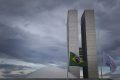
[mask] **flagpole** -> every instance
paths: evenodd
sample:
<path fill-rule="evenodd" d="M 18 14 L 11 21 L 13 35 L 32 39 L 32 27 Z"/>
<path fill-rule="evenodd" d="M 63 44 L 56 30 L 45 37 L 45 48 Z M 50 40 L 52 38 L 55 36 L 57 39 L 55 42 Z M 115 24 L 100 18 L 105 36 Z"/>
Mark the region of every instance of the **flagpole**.
<path fill-rule="evenodd" d="M 67 61 L 68 59 L 67 64 L 67 80 L 68 80 L 68 76 L 69 64 L 69 54 L 70 54 L 68 49 L 68 57 Z"/>
<path fill-rule="evenodd" d="M 68 69 L 67 71 L 67 80 L 68 80 Z"/>
<path fill-rule="evenodd" d="M 102 73 L 103 75 L 102 71 L 102 67 L 103 59 L 103 51 L 101 54 L 101 60 L 102 58 L 101 63 L 101 79 L 103 79 Z M 101 52 L 101 51 L 100 50 L 100 52 Z"/>
<path fill-rule="evenodd" d="M 68 70 L 69 66 L 69 62 L 68 60 L 67 67 L 67 80 L 68 80 Z"/>
<path fill-rule="evenodd" d="M 68 64 L 67 73 L 67 80 L 68 80 L 68 70 L 69 66 Z"/>
<path fill-rule="evenodd" d="M 103 79 L 102 73 L 103 75 L 102 71 L 102 67 L 103 59 L 103 52 L 100 48 L 100 51 L 99 51 L 101 55 L 101 61 L 100 59 L 101 63 L 101 68 L 100 66 L 101 74 L 101 79 Z M 98 32 L 99 37 L 100 35 L 99 30 Z"/>

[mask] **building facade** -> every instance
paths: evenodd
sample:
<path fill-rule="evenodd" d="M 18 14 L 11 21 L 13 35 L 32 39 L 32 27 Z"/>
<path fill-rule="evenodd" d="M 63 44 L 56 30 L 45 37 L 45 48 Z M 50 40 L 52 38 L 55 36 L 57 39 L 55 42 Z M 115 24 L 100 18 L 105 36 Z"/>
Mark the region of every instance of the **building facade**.
<path fill-rule="evenodd" d="M 69 60 L 68 61 L 70 60 L 70 52 L 72 52 L 76 54 L 77 55 L 79 55 L 79 48 L 78 41 L 79 43 L 78 38 L 78 14 L 77 10 L 70 10 L 68 11 L 67 22 L 67 38 L 68 52 L 68 58 Z M 68 62 L 68 70 L 70 72 L 75 76 L 78 78 L 80 77 L 80 68 L 77 66 L 69 66 L 69 63 L 71 62 Z M 69 78 L 69 75 L 68 76 Z"/>
<path fill-rule="evenodd" d="M 92 10 L 85 10 L 81 18 L 81 29 L 82 43 L 82 48 L 83 58 L 85 61 L 87 65 L 88 66 L 83 67 L 83 74 L 84 78 L 98 78 L 98 69 L 97 58 L 96 43 L 96 35 L 95 24 L 94 11 Z"/>

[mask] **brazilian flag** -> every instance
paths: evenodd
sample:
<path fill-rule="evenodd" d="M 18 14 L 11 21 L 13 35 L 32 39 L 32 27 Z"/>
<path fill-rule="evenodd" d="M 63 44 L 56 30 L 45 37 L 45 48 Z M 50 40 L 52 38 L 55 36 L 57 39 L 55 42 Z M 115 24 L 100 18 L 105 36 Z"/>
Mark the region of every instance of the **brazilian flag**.
<path fill-rule="evenodd" d="M 71 52 L 70 53 L 70 61 L 69 66 L 82 66 L 80 67 L 86 66 L 86 65 L 82 57 L 76 55 L 75 53 Z"/>

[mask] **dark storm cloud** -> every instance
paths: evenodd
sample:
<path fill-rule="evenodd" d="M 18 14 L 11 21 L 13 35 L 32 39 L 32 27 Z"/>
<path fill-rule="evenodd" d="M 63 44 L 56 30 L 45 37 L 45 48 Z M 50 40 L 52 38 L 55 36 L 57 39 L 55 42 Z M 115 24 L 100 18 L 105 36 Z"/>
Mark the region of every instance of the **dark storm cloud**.
<path fill-rule="evenodd" d="M 80 0 L 30 0 L 0 0 L 0 50 L 1 54 L 4 54 L 27 61 L 33 62 L 46 63 L 56 63 L 60 61 L 64 62 L 67 61 L 67 51 L 66 46 L 67 48 L 66 37 L 66 23 L 67 13 L 68 9 L 74 8 L 78 9 L 79 13 L 79 19 L 84 9 L 95 9 L 96 22 L 97 32 L 97 36 L 98 49 L 102 50 L 106 52 L 112 53 L 111 50 L 115 50 L 115 48 L 119 48 L 120 46 L 120 40 L 119 42 L 120 36 L 119 38 L 120 32 L 119 33 L 120 28 L 119 25 L 120 17 L 119 19 L 120 13 L 119 9 L 120 7 L 120 1 L 116 0 L 117 1 L 109 0 L 111 1 L 103 0 L 98 1 L 94 0 L 86 0 L 88 1 Z"/>
<path fill-rule="evenodd" d="M 120 16 L 119 18 L 120 14 L 120 10 L 119 12 L 120 6 L 120 1 L 118 0 L 112 1 L 114 0 L 108 0 L 110 1 L 104 0 L 99 0 L 96 5 L 95 11 L 96 13 L 96 23 L 98 31 L 98 43 L 101 48 L 101 50 L 107 53 L 109 53 L 113 55 L 115 53 L 110 52 L 114 50 L 115 50 L 120 47 L 120 40 L 119 42 L 120 36 L 119 38 L 120 32 L 119 33 L 120 28 L 119 26 L 120 26 L 119 20 L 120 22 Z"/>
<path fill-rule="evenodd" d="M 57 46 L 53 46 L 49 47 L 49 45 L 47 48 L 47 46 L 44 48 L 42 48 L 40 44 L 39 48 L 40 46 L 41 48 L 38 49 L 40 50 L 36 49 L 30 49 L 29 45 L 30 46 L 33 46 L 27 42 L 27 38 L 25 37 L 28 37 L 24 35 L 26 34 L 21 33 L 20 30 L 15 28 L 9 27 L 3 24 L 0 25 L 1 27 L 0 32 L 1 36 L 0 39 L 1 37 L 0 44 L 0 50 L 1 54 L 0 52 L 1 55 L 5 54 L 11 56 L 13 57 L 11 58 L 16 58 L 21 59 L 27 61 L 34 62 L 47 63 L 45 62 L 50 63 L 50 62 L 52 63 L 57 62 L 53 60 L 57 58 L 58 61 L 61 60 L 61 56 L 62 57 L 66 54 L 58 56 L 58 55 L 54 53 L 58 52 L 58 54 L 61 54 L 61 51 L 63 54 L 63 52 L 65 53 L 65 50 L 58 46 L 58 45 L 62 46 L 62 44 L 58 44 Z M 63 58 L 62 60 L 64 61 L 67 60 Z M 1 57 L 5 57 L 7 56 L 3 56 Z M 62 51 L 63 49 L 64 51 Z"/>
<path fill-rule="evenodd" d="M 21 0 L 12 0 L 10 1 L 6 0 L 2 0 L 0 1 L 1 5 L 0 6 L 1 14 L 14 15 L 12 16 L 19 15 L 23 14 L 21 15 L 28 14 L 33 10 L 34 11 L 39 10 L 40 11 L 45 9 L 45 11 L 47 7 L 48 10 L 53 8 L 51 3 L 51 6 L 46 6 L 48 4 L 46 2 L 42 0 L 42 1 L 37 0 L 35 1 L 31 0 L 27 1 Z M 45 6 L 46 7 L 39 7 L 41 6 Z"/>
<path fill-rule="evenodd" d="M 105 1 L 100 1 L 102 2 L 98 1 L 98 4 L 95 6 L 97 6 L 96 10 L 96 14 L 99 20 L 99 25 L 100 27 L 106 29 L 104 28 L 111 29 L 116 29 L 117 31 L 116 27 L 117 29 L 119 25 L 119 20 L 120 20 L 118 16 L 119 16 L 120 10 L 119 12 L 120 4 L 119 6 L 120 2 L 118 0 L 114 1 L 113 0 L 107 1 L 103 0 Z"/>
<path fill-rule="evenodd" d="M 0 14 L 4 14 L 16 16 L 17 15 L 18 16 L 22 14 L 23 16 L 32 15 L 36 12 L 40 12 L 48 10 L 48 11 L 58 7 L 62 5 L 64 6 L 67 5 L 65 6 L 70 5 L 71 5 L 75 2 L 73 0 L 69 1 L 70 0 L 58 0 L 60 1 L 52 0 L 34 0 L 36 1 L 32 0 L 28 0 L 30 1 L 24 0 L 10 0 L 12 1 L 6 0 L 0 0 L 0 12 L 1 10 Z"/>
<path fill-rule="evenodd" d="M 61 36 L 60 38 L 58 37 L 59 35 L 55 34 L 57 30 L 57 29 L 62 29 L 59 32 L 60 36 L 63 31 L 61 26 L 66 26 L 65 25 L 65 21 L 62 25 L 58 22 L 54 23 L 54 22 L 60 18 L 61 20 L 61 16 L 65 17 L 66 14 L 62 15 L 58 15 L 62 13 L 58 13 L 59 9 L 62 9 L 58 7 L 61 7 L 66 9 L 65 11 L 67 12 L 67 6 L 69 6 L 76 2 L 72 1 L 65 0 L 67 1 L 59 0 L 61 1 L 51 0 L 53 1 L 46 0 L 48 1 L 38 0 L 35 1 L 31 0 L 27 1 L 21 0 L 10 0 L 12 1 L 5 0 L 1 0 L 0 3 L 0 18 L 1 16 L 0 22 L 5 25 L 9 33 L 7 34 L 5 33 L 6 29 L 2 28 L 4 29 L 1 28 L 1 34 L 2 34 L 6 37 L 1 37 L 1 43 L 0 48 L 1 54 L 6 54 L 13 57 L 27 61 L 45 63 L 50 63 L 48 62 L 55 63 L 53 62 L 57 63 L 57 61 L 66 61 L 67 56 L 66 47 L 66 38 L 64 38 L 65 34 L 63 37 Z M 33 26 L 35 27 L 30 27 L 31 23 L 34 21 L 35 22 L 33 17 L 35 17 L 36 15 L 37 14 L 41 14 L 37 16 L 42 16 L 37 20 L 44 22 L 46 21 L 47 23 L 45 28 L 46 28 L 45 32 L 43 35 L 42 31 L 37 32 L 35 28 L 39 26 L 37 25 Z M 51 15 L 57 19 L 55 20 L 53 17 L 53 21 L 49 19 L 46 18 L 50 16 Z M 31 37 L 36 35 L 31 34 L 34 33 L 40 35 L 35 37 L 40 37 L 40 39 L 38 38 L 31 38 Z M 45 34 L 49 36 L 46 36 L 42 39 L 43 38 L 39 36 L 42 36 Z M 54 26 L 58 26 L 60 24 L 60 26 L 60 27 L 54 28 Z M 52 24 L 49 25 L 48 22 L 49 22 L 52 21 Z M 4 25 L 1 25 L 1 27 L 4 27 Z M 26 29 L 28 31 L 26 31 L 22 29 Z M 44 26 L 42 23 L 40 24 L 43 26 Z M 45 21 L 43 21 L 44 19 L 45 17 Z M 53 11 L 53 12 L 50 11 L 54 10 Z M 48 27 L 50 26 L 51 28 Z M 33 21 L 31 21 L 32 19 Z M 39 29 L 41 29 L 40 27 Z M 62 33 L 64 34 L 66 33 Z M 45 14 L 42 14 L 43 13 Z M 29 22 L 26 22 L 27 21 Z"/>
<path fill-rule="evenodd" d="M 54 0 L 51 2 L 52 1 L 37 0 L 35 1 L 31 0 L 27 1 L 21 0 L 10 0 L 12 1 L 5 0 L 1 0 L 0 3 L 0 14 L 1 20 L 0 18 L 1 23 L 0 28 L 1 32 L 0 30 L 1 39 L 0 44 L 0 48 L 1 54 L 6 54 L 10 56 L 12 56 L 16 58 L 26 60 L 24 61 L 38 62 L 43 63 L 56 62 L 56 58 L 59 62 L 61 60 L 65 61 L 67 59 L 61 58 L 65 55 L 66 51 L 64 49 L 65 47 L 65 45 L 57 44 L 59 42 L 54 43 L 55 46 L 50 46 L 50 47 L 45 44 L 46 42 L 38 42 L 39 46 L 37 46 L 37 49 L 33 47 L 34 44 L 36 48 L 36 44 L 37 45 L 34 41 L 34 39 L 32 40 L 33 44 L 31 42 L 30 38 L 26 36 L 35 36 L 31 34 L 31 33 L 23 31 L 20 27 L 30 26 L 28 25 L 30 24 L 24 24 L 24 22 L 19 23 L 24 25 L 17 26 L 19 25 L 14 25 L 15 21 L 20 21 L 20 19 L 24 19 L 25 22 L 27 16 L 29 19 L 33 19 L 30 17 L 36 15 L 36 13 L 40 13 L 40 14 L 45 11 L 53 10 L 57 6 L 61 5 L 62 1 L 58 1 Z M 54 41 L 53 38 L 46 38 L 50 40 L 47 41 Z M 66 3 L 69 4 L 69 2 L 68 3 L 65 0 L 65 5 Z M 42 46 L 46 46 L 47 47 L 42 47 Z M 42 45 L 41 45 L 42 43 L 44 44 Z M 62 47 L 64 47 L 64 48 L 60 48 Z M 71 3 L 72 3 L 71 1 L 70 2 Z M 60 45 L 60 47 L 58 46 Z M 59 55 L 60 54 L 62 55 Z"/>
<path fill-rule="evenodd" d="M 39 47 L 38 45 L 39 49 L 35 49 L 35 48 L 31 46 L 34 44 L 30 44 L 31 42 L 30 43 L 26 41 L 29 41 L 30 38 L 26 37 L 29 36 L 23 33 L 25 32 L 23 32 L 19 29 L 11 27 L 6 26 L 8 25 L 0 24 L 1 28 L 0 29 L 0 35 L 1 35 L 0 39 L 1 37 L 0 42 L 0 53 L 1 51 L 0 55 L 2 55 L 2 56 L 0 57 L 6 57 L 8 57 L 6 55 L 7 55 L 9 56 L 12 56 L 12 58 L 16 58 L 31 62 L 44 63 L 44 64 L 47 63 L 53 63 L 59 61 L 66 61 L 65 55 L 66 57 L 66 52 L 64 48 L 65 48 L 64 45 L 65 44 L 57 43 L 54 45 L 56 46 L 52 45 L 54 46 L 49 46 L 42 44 L 44 45 L 39 45 Z M 3 55 L 4 54 L 7 54 L 5 55 L 6 56 L 3 56 Z M 41 47 L 44 46 L 46 47 Z M 62 46 L 63 48 L 60 47 Z M 32 36 L 31 34 L 30 36 Z M 29 47 L 30 46 L 32 47 Z M 60 54 L 62 55 L 59 55 Z"/>

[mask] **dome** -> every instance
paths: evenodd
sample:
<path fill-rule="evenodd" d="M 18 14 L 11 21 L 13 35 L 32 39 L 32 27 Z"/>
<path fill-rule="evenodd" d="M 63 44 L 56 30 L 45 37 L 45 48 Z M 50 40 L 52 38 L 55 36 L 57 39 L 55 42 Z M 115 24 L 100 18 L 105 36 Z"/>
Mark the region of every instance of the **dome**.
<path fill-rule="evenodd" d="M 67 69 L 63 69 L 58 67 L 48 66 L 49 67 L 44 67 L 28 75 L 27 78 L 67 78 Z M 69 78 L 75 78 L 75 76 L 70 73 L 68 73 Z"/>

